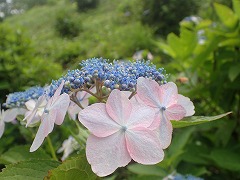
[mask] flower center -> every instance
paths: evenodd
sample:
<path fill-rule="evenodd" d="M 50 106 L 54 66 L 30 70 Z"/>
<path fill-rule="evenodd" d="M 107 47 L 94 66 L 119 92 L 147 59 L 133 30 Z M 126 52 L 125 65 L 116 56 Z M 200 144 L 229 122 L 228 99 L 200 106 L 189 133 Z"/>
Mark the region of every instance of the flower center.
<path fill-rule="evenodd" d="M 48 113 L 47 114 L 50 112 L 48 111 L 50 110 L 46 109 L 45 108 L 44 113 Z"/>
<path fill-rule="evenodd" d="M 128 129 L 127 128 L 126 126 L 122 126 L 121 130 L 122 129 L 124 132 Z"/>
<path fill-rule="evenodd" d="M 164 107 L 163 105 L 160 109 L 163 111 L 167 110 L 166 109 L 165 105 Z"/>

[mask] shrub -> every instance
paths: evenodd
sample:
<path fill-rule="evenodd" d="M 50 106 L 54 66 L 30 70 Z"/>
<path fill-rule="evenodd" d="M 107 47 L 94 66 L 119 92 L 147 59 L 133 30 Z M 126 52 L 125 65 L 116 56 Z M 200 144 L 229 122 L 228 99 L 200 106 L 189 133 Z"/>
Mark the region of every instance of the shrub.
<path fill-rule="evenodd" d="M 87 11 L 89 9 L 93 9 L 97 7 L 99 3 L 99 0 L 76 0 L 77 4 L 78 11 Z"/>
<path fill-rule="evenodd" d="M 55 25 L 55 29 L 58 34 L 63 37 L 68 37 L 70 38 L 78 36 L 79 32 L 80 32 L 81 26 L 80 22 L 69 12 L 65 11 L 60 11 L 57 16 Z"/>

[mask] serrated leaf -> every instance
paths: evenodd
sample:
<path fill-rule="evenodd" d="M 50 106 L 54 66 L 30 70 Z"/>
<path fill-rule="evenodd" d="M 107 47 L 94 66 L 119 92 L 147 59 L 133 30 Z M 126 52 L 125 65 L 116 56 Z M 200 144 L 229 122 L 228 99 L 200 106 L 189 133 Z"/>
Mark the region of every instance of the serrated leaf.
<path fill-rule="evenodd" d="M 230 8 L 221 4 L 215 3 L 214 2 L 214 7 L 217 14 L 220 19 L 225 26 L 229 28 L 234 28 L 236 26 L 238 22 L 238 18 Z"/>
<path fill-rule="evenodd" d="M 44 150 L 40 149 L 38 151 L 31 153 L 29 152 L 30 146 L 26 145 L 22 145 L 24 146 L 16 146 L 10 149 L 6 152 L 1 155 L 0 158 L 0 164 L 7 164 L 16 163 L 22 161 L 24 161 L 32 159 L 51 159 L 51 158 Z"/>
<path fill-rule="evenodd" d="M 7 167 L 3 169 L 3 170 L 0 174 L 0 179 L 3 180 L 42 180 L 47 174 L 49 170 L 54 168 L 58 166 L 60 164 L 58 161 L 48 160 L 38 160 L 34 159 L 36 160 L 23 161 L 15 164 L 7 165 Z"/>
<path fill-rule="evenodd" d="M 232 113 L 230 112 L 227 113 L 215 116 L 196 116 L 188 117 L 178 121 L 174 120 L 171 120 L 171 122 L 174 128 L 179 128 L 195 125 L 201 124 L 213 121 L 219 119 L 228 115 Z"/>
<path fill-rule="evenodd" d="M 49 172 L 48 176 L 45 177 L 44 180 L 79 180 L 80 176 L 82 180 L 83 179 L 94 180 L 98 177 L 92 172 L 91 167 L 88 163 L 86 158 L 85 155 L 81 155 L 65 161 L 61 164 L 61 165 L 54 169 L 50 171 Z"/>
<path fill-rule="evenodd" d="M 165 177 L 167 174 L 162 168 L 156 165 L 147 165 L 135 164 L 131 164 L 133 165 L 128 165 L 128 170 L 139 175 L 152 175 L 161 177 Z"/>

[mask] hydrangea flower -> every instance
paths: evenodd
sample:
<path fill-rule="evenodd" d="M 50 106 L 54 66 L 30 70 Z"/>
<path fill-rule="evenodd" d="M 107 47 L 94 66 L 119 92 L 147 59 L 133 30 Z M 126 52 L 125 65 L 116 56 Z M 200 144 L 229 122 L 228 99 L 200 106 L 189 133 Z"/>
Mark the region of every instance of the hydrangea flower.
<path fill-rule="evenodd" d="M 6 103 L 2 104 L 6 107 L 9 108 L 20 107 L 24 107 L 25 103 L 30 100 L 38 99 L 40 96 L 44 94 L 45 90 L 45 88 L 36 86 L 37 87 L 32 87 L 26 90 L 27 91 L 19 92 L 15 92 L 8 95 L 7 98 Z"/>
<path fill-rule="evenodd" d="M 45 138 L 46 137 L 47 137 L 49 133 L 51 133 L 54 127 L 54 124 L 60 125 L 63 123 L 64 119 L 66 113 L 70 102 L 70 98 L 68 94 L 65 93 L 61 94 L 61 91 L 63 87 L 64 83 L 64 81 L 62 81 L 62 82 L 58 88 L 55 92 L 53 96 L 49 99 L 44 109 L 44 112 L 41 118 L 41 123 L 38 130 L 34 140 L 31 147 L 30 148 L 30 152 L 32 152 L 38 149 L 43 142 Z"/>
<path fill-rule="evenodd" d="M 96 84 L 96 82 L 100 82 L 104 87 L 111 89 L 109 90 L 118 89 L 127 91 L 131 90 L 135 90 L 138 77 L 145 77 L 156 80 L 160 84 L 166 83 L 166 75 L 164 75 L 165 72 L 163 68 L 157 68 L 152 64 L 148 61 L 136 61 L 132 62 L 128 61 L 115 61 L 112 63 L 105 59 L 101 58 L 94 58 L 90 59 L 84 60 L 80 63 L 82 69 L 78 69 L 70 71 L 64 76 L 59 79 L 60 80 L 53 81 L 49 88 L 49 95 L 52 96 L 59 85 L 64 79 L 65 85 L 62 91 L 68 93 L 73 89 L 80 89 L 84 87 L 89 87 Z"/>
<path fill-rule="evenodd" d="M 21 108 L 17 108 L 9 109 L 5 111 L 2 109 L 1 111 L 1 105 L 0 108 L 0 138 L 1 138 L 4 132 L 5 128 L 5 123 L 7 122 L 11 122 L 15 120 L 17 116 L 17 115 L 21 115 L 25 113 L 25 110 Z"/>
<path fill-rule="evenodd" d="M 160 142 L 163 148 L 164 149 L 168 147 L 171 143 L 172 133 L 173 129 L 170 120 L 180 120 L 186 116 L 190 116 L 194 114 L 194 106 L 190 99 L 179 94 L 178 93 L 177 86 L 172 82 L 159 86 L 159 84 L 153 80 L 148 79 L 144 78 L 139 78 L 137 84 L 137 96 L 141 99 L 143 103 L 155 109 L 156 113 L 156 119 L 153 123 L 151 127 L 154 128 L 159 127 L 158 131 L 160 138 Z"/>
<path fill-rule="evenodd" d="M 84 126 L 88 128 L 91 133 L 87 140 L 86 153 L 88 161 L 91 165 L 93 171 L 100 177 L 109 175 L 115 171 L 119 167 L 126 166 L 132 159 L 137 162 L 143 164 L 155 164 L 163 160 L 164 153 L 159 143 L 159 139 L 156 133 L 148 128 L 154 120 L 155 114 L 154 110 L 142 104 L 131 102 L 125 94 L 118 90 L 113 90 L 110 95 L 106 103 L 96 103 L 86 108 L 79 113 L 79 120 Z"/>
<path fill-rule="evenodd" d="M 79 146 L 79 145 L 75 139 L 71 136 L 69 136 L 69 138 L 63 141 L 65 142 L 62 143 L 62 147 L 58 149 L 57 153 L 59 153 L 63 152 L 63 155 L 61 159 L 63 162 L 73 151 L 80 147 Z"/>

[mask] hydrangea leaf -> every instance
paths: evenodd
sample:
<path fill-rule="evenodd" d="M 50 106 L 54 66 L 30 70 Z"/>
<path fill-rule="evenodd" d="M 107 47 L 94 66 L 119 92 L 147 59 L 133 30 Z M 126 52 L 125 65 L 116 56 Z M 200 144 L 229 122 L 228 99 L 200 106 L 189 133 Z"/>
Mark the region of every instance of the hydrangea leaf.
<path fill-rule="evenodd" d="M 39 151 L 32 153 L 29 152 L 29 146 L 27 145 L 23 145 L 25 146 L 15 146 L 11 148 L 6 152 L 1 155 L 0 158 L 0 163 L 5 164 L 17 163 L 17 162 L 29 160 L 36 159 L 51 159 L 51 158 L 44 150 L 40 149 L 39 150 Z"/>
<path fill-rule="evenodd" d="M 187 117 L 179 121 L 173 120 L 171 120 L 171 122 L 174 128 L 179 128 L 195 125 L 201 124 L 213 121 L 219 119 L 228 115 L 232 113 L 230 112 L 222 114 L 215 116 L 197 116 Z"/>
<path fill-rule="evenodd" d="M 3 180 L 11 180 L 15 179 L 20 180 L 42 180 L 47 174 L 49 170 L 54 168 L 58 166 L 60 162 L 51 160 L 46 160 L 34 159 L 36 160 L 32 160 L 19 162 L 15 164 L 7 165 L 0 174 L 0 179 Z"/>
<path fill-rule="evenodd" d="M 75 157 L 65 161 L 59 166 L 56 168 L 50 171 L 49 170 L 48 176 L 45 177 L 44 180 L 78 180 L 79 178 L 83 179 L 94 180 L 98 177 L 92 172 L 91 167 L 88 163 L 86 158 L 85 155 L 80 155 L 77 157 Z"/>

